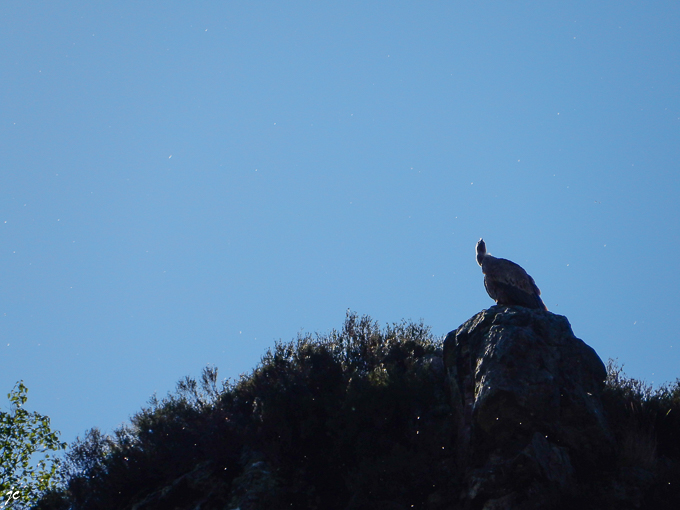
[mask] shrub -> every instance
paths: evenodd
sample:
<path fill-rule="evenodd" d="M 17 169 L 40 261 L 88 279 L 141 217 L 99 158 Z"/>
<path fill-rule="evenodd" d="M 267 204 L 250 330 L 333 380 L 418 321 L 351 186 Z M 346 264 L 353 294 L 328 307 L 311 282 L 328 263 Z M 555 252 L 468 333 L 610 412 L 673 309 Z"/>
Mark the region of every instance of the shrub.
<path fill-rule="evenodd" d="M 66 443 L 59 442 L 58 437 L 59 433 L 50 430 L 50 418 L 35 412 L 31 413 L 24 409 L 28 390 L 21 380 L 7 396 L 11 406 L 10 412 L 0 412 L 0 505 L 26 506 L 35 503 L 43 492 L 55 487 L 57 470 L 59 466 L 59 459 L 50 456 L 49 451 L 58 452 L 66 447 Z M 35 459 L 37 453 L 39 458 Z"/>
<path fill-rule="evenodd" d="M 617 461 L 622 479 L 630 485 L 637 485 L 645 494 L 645 508 L 680 508 L 680 491 L 678 485 L 680 478 L 680 378 L 673 384 L 667 384 L 655 389 L 651 385 L 624 375 L 622 367 L 610 359 L 607 365 L 607 377 L 603 400 L 609 423 L 615 436 L 618 448 Z"/>
<path fill-rule="evenodd" d="M 235 381 L 218 384 L 216 368 L 206 368 L 199 383 L 190 377 L 179 382 L 175 393 L 161 400 L 155 399 L 110 437 L 92 429 L 69 450 L 64 472 L 67 483 L 54 499 L 74 509 L 118 509 L 152 496 L 204 462 L 210 465 L 224 505 L 246 508 L 356 508 L 389 500 L 418 507 L 450 481 L 451 447 L 450 413 L 441 354 L 441 339 L 434 338 L 425 325 L 405 322 L 380 329 L 375 321 L 348 312 L 343 329 L 323 336 L 302 335 L 292 342 L 274 344 L 251 374 Z"/>

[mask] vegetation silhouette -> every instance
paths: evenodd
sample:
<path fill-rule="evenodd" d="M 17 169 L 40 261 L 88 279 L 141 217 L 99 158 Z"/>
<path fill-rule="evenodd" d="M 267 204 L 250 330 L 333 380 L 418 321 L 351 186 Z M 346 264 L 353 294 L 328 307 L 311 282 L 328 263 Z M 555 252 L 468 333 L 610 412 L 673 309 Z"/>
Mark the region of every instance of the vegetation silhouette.
<path fill-rule="evenodd" d="M 289 343 L 278 343 L 266 353 L 252 373 L 234 381 L 218 382 L 217 368 L 206 367 L 199 381 L 188 377 L 179 382 L 175 392 L 160 400 L 155 399 L 110 436 L 93 429 L 70 446 L 63 468 L 64 486 L 46 493 L 37 509 L 103 510 L 129 508 L 217 508 L 268 509 L 457 508 L 463 474 L 457 470 L 454 449 L 455 428 L 441 350 L 443 339 L 435 336 L 421 323 L 404 322 L 381 328 L 370 317 L 348 312 L 343 328 L 325 335 L 304 335 Z M 615 362 L 610 362 L 603 402 L 620 450 L 611 477 L 624 480 L 628 471 L 650 473 L 636 504 L 640 508 L 680 508 L 680 380 L 656 390 L 625 376 Z"/>
<path fill-rule="evenodd" d="M 368 317 L 348 312 L 344 328 L 324 336 L 305 335 L 290 343 L 279 343 L 265 354 L 256 370 L 236 381 L 218 383 L 216 368 L 206 367 L 199 382 L 188 377 L 178 383 L 176 392 L 160 400 L 154 399 L 110 437 L 94 429 L 72 444 L 64 465 L 65 488 L 47 495 L 39 508 L 121 509 L 169 484 L 203 463 L 219 475 L 220 493 L 214 497 L 235 506 L 259 493 L 261 508 L 358 507 L 375 502 L 401 502 L 415 504 L 450 483 L 450 411 L 441 354 L 441 338 L 435 338 L 423 324 L 402 322 L 382 329 Z M 187 500 L 202 496 L 189 488 L 181 496 Z"/>

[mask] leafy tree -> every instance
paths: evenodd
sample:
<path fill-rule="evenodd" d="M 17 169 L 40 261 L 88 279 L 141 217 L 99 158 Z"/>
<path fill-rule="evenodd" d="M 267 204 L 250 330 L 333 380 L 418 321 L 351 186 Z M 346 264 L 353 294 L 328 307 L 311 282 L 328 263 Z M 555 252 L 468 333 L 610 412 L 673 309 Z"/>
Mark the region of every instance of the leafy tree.
<path fill-rule="evenodd" d="M 59 432 L 50 430 L 50 418 L 35 412 L 31 413 L 23 408 L 27 400 L 28 389 L 20 380 L 7 396 L 10 402 L 10 412 L 0 412 L 0 496 L 2 505 L 28 506 L 37 502 L 41 494 L 47 490 L 55 487 L 59 460 L 48 453 L 65 449 L 66 443 L 58 441 Z M 44 455 L 36 461 L 33 457 L 35 453 Z"/>

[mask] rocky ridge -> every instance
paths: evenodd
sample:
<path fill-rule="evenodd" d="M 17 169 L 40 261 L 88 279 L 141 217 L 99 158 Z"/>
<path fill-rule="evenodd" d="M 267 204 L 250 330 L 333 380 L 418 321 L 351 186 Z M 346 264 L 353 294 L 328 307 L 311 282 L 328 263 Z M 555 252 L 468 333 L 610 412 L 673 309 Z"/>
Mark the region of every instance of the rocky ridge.
<path fill-rule="evenodd" d="M 567 318 L 546 311 L 515 306 L 494 306 L 479 313 L 448 334 L 442 344 L 423 324 L 404 323 L 381 330 L 370 318 L 349 313 L 342 331 L 322 337 L 308 336 L 270 350 L 253 373 L 218 390 L 215 368 L 203 372 L 203 391 L 189 378 L 178 386 L 178 392 L 133 416 L 130 426 L 107 437 L 94 430 L 73 450 L 70 480 L 63 491 L 48 495 L 37 508 L 44 510 L 259 510 L 296 509 L 361 510 L 365 508 L 447 510 L 619 510 L 680 508 L 680 448 L 680 383 L 653 391 L 641 382 L 624 378 L 616 367 L 606 368 L 593 349 L 575 337 Z"/>
<path fill-rule="evenodd" d="M 475 508 L 555 508 L 567 499 L 576 498 L 592 479 L 591 475 L 611 463 L 615 442 L 605 419 L 601 396 L 606 376 L 605 366 L 592 348 L 574 335 L 566 318 L 546 311 L 517 307 L 494 306 L 477 314 L 447 336 L 444 342 L 444 361 L 447 369 L 457 430 L 456 453 L 459 467 L 463 473 L 463 503 Z"/>

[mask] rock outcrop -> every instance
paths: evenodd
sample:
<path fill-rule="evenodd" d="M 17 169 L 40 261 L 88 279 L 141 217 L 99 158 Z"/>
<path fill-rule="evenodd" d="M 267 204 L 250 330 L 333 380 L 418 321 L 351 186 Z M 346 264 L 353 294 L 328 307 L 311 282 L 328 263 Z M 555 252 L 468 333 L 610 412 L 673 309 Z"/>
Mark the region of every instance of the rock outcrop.
<path fill-rule="evenodd" d="M 448 374 L 455 417 L 458 427 L 456 445 L 457 459 L 464 489 L 461 503 L 467 508 L 492 509 L 509 509 L 558 508 L 579 495 L 592 474 L 606 464 L 613 452 L 614 442 L 606 423 L 600 397 L 607 371 L 594 350 L 574 336 L 567 318 L 546 311 L 517 307 L 494 306 L 477 314 L 446 337 L 444 344 L 444 361 Z"/>

